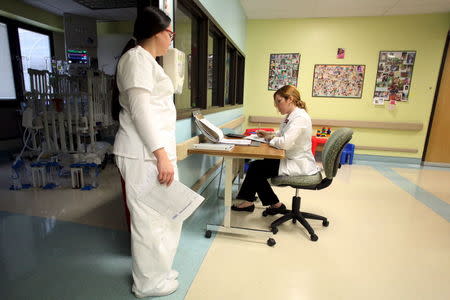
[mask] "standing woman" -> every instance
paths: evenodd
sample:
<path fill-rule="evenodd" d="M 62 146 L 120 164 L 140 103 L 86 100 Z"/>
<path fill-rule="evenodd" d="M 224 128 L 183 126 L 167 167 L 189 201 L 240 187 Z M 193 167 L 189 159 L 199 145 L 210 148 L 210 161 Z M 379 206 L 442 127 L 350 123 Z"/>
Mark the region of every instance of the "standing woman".
<path fill-rule="evenodd" d="M 117 165 L 125 182 L 127 203 L 130 212 L 131 222 L 132 270 L 134 283 L 132 289 L 136 297 L 161 296 L 173 293 L 178 287 L 177 272 L 172 269 L 173 260 L 177 249 L 182 223 L 174 222 L 158 213 L 143 202 L 142 196 L 145 189 L 155 183 L 169 185 L 178 178 L 176 159 L 176 140 L 175 136 L 176 110 L 171 97 L 174 92 L 172 82 L 154 58 L 166 54 L 174 35 L 170 26 L 171 19 L 162 11 L 157 8 L 146 7 L 135 21 L 133 38 L 126 45 L 117 67 L 116 76 L 117 89 L 113 107 L 113 116 L 121 122 L 115 139 L 114 150 Z"/>
<path fill-rule="evenodd" d="M 237 211 L 244 211 L 253 212 L 255 207 L 253 203 L 256 199 L 256 193 L 264 206 L 269 206 L 266 210 L 267 214 L 273 215 L 279 213 L 283 213 L 286 209 L 285 205 L 281 203 L 276 195 L 273 191 L 267 179 L 273 177 L 280 175 L 294 176 L 295 175 L 312 175 L 319 172 L 313 155 L 311 151 L 312 122 L 310 117 L 306 111 L 306 106 L 305 102 L 301 100 L 299 91 L 294 86 L 286 85 L 276 91 L 273 96 L 275 106 L 280 113 L 287 116 L 280 125 L 280 129 L 276 133 L 263 131 L 257 131 L 258 136 L 263 137 L 274 147 L 286 150 L 286 158 L 281 160 L 273 159 L 256 160 L 251 163 L 237 197 L 237 199 L 245 200 L 238 205 L 233 205 L 231 209 Z"/>

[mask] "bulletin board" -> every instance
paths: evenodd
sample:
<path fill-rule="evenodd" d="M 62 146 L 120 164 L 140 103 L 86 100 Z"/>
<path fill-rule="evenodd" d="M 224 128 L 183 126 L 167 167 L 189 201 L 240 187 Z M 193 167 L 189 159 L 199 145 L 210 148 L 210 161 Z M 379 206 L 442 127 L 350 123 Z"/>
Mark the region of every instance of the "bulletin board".
<path fill-rule="evenodd" d="M 407 102 L 411 85 L 412 73 L 416 55 L 416 51 L 380 51 L 377 72 L 374 95 L 374 99 L 378 99 L 380 101 L 385 101 L 390 100 Z"/>
<path fill-rule="evenodd" d="M 277 90 L 282 87 L 286 85 L 292 85 L 297 87 L 298 74 L 299 70 L 300 58 L 300 53 L 285 53 L 283 54 L 270 54 L 269 71 L 268 86 L 268 90 Z"/>
<path fill-rule="evenodd" d="M 312 97 L 325 97 L 348 98 L 361 98 L 362 96 L 365 72 L 365 65 L 338 65 L 316 64 L 314 69 L 314 73 L 312 93 Z"/>

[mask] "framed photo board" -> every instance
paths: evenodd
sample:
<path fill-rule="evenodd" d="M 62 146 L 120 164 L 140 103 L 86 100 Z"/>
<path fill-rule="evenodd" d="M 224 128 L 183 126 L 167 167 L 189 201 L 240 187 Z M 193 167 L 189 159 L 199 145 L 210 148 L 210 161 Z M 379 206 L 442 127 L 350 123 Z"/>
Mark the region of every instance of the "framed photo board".
<path fill-rule="evenodd" d="M 299 70 L 300 58 L 300 53 L 287 53 L 283 54 L 270 54 L 269 71 L 268 86 L 268 90 L 277 90 L 282 87 L 286 85 L 292 85 L 297 87 L 298 74 Z"/>
<path fill-rule="evenodd" d="M 417 51 L 380 51 L 375 86 L 374 97 L 380 98 L 386 101 L 390 100 L 407 102 L 408 100 L 412 77 L 413 68 Z"/>
<path fill-rule="evenodd" d="M 315 64 L 312 93 L 312 97 L 325 97 L 348 98 L 361 98 L 363 88 L 365 72 L 365 65 L 323 64 Z"/>

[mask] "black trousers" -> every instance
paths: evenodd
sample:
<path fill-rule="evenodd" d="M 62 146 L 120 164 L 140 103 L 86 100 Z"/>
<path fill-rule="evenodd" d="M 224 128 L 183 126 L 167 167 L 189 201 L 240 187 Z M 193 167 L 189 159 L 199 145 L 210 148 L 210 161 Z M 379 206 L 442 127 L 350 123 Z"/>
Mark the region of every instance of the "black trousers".
<path fill-rule="evenodd" d="M 247 173 L 237 197 L 236 198 L 252 202 L 256 200 L 255 196 L 257 193 L 264 206 L 275 204 L 279 202 L 279 199 L 273 191 L 267 179 L 278 175 L 280 160 L 276 159 L 266 159 L 262 160 L 257 160 L 250 163 Z"/>

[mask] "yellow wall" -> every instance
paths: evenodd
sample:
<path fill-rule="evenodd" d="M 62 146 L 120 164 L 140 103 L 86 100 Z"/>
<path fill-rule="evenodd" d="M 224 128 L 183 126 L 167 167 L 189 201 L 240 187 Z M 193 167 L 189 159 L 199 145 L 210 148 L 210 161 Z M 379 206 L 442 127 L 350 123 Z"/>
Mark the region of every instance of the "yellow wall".
<path fill-rule="evenodd" d="M 12 0 L 2 0 L 0 3 L 0 15 L 46 29 L 57 32 L 63 32 L 64 30 L 63 17 L 29 5 L 20 1 Z M 128 33 L 132 34 L 133 30 L 133 21 L 116 21 L 118 22 L 97 21 L 97 32 L 99 35 L 104 34 L 115 34 Z"/>
<path fill-rule="evenodd" d="M 16 0 L 2 0 L 0 3 L 0 15 L 13 19 L 36 26 L 49 30 L 58 32 L 62 32 L 64 27 L 62 17 L 45 11 L 40 9 Z"/>
<path fill-rule="evenodd" d="M 450 13 L 408 16 L 333 18 L 261 20 L 248 20 L 245 78 L 244 107 L 246 115 L 279 116 L 273 105 L 273 91 L 267 91 L 268 80 L 269 58 L 271 53 L 300 53 L 301 57 L 298 84 L 302 97 L 306 101 L 310 115 L 314 119 L 358 120 L 392 122 L 418 122 L 424 125 L 423 130 L 414 132 L 387 130 L 361 129 L 355 128 L 353 141 L 356 145 L 407 148 L 417 148 L 419 153 L 410 153 L 358 150 L 358 154 L 366 154 L 420 158 L 422 154 L 443 51 L 450 22 Z M 388 111 L 385 106 L 379 107 L 372 104 L 377 68 L 379 50 L 417 50 L 408 103 L 398 103 L 396 111 Z M 332 98 L 319 98 L 311 96 L 314 64 L 365 64 L 366 69 L 362 99 Z M 336 59 L 337 47 L 346 48 L 345 59 Z"/>
<path fill-rule="evenodd" d="M 97 34 L 99 35 L 114 34 L 130 34 L 130 38 L 132 36 L 133 32 L 134 21 L 97 21 Z"/>

